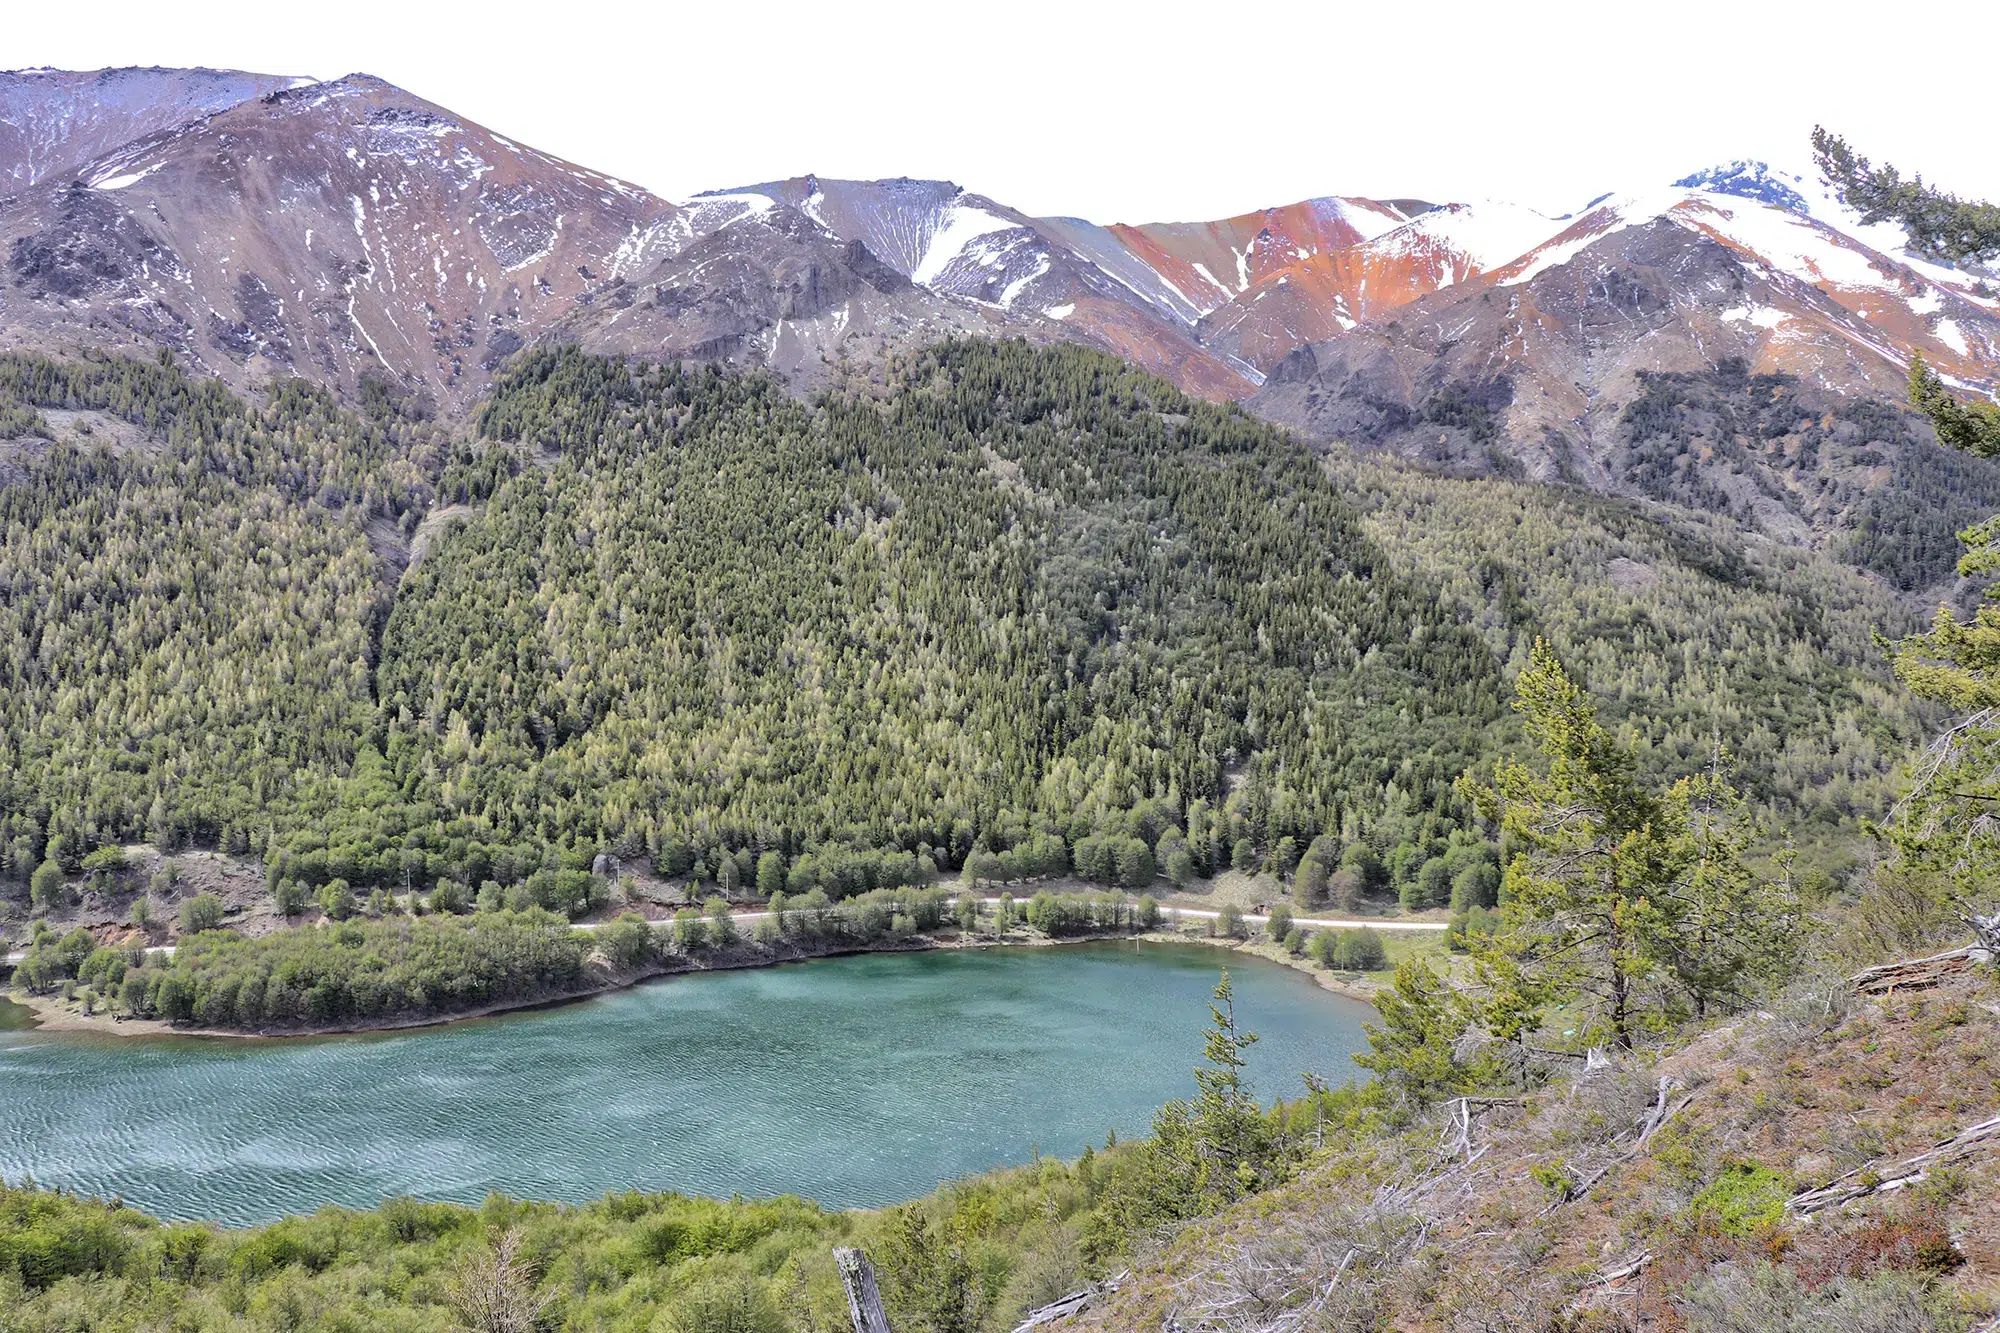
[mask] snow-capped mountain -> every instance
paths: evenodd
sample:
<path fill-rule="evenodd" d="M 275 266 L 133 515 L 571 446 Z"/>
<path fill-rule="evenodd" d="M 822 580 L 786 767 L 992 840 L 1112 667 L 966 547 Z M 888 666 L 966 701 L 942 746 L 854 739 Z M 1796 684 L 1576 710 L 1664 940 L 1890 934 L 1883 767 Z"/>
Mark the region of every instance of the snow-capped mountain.
<path fill-rule="evenodd" d="M 1503 262 L 1530 229 L 1503 227 L 1504 239 L 1432 291 L 1291 352 L 1249 405 L 1323 437 L 1367 440 L 1415 452 L 1453 452 L 1451 432 L 1434 430 L 1423 408 L 1439 394 L 1474 395 L 1489 409 L 1491 438 L 1483 442 L 1545 477 L 1591 468 L 1644 372 L 1706 372 L 1733 358 L 1753 373 L 1784 373 L 1826 393 L 1899 399 L 1912 351 L 1965 388 L 1991 390 L 2000 380 L 2000 301 L 1987 274 L 1944 267 L 1909 253 L 1900 228 L 1864 225 L 1813 176 L 1738 162 L 1652 192 L 1601 199 Z M 1455 219 L 1432 214 L 1372 244 L 1386 248 Z"/>
<path fill-rule="evenodd" d="M 505 357 L 536 338 L 569 338 L 603 350 L 768 366 L 803 386 L 950 332 L 1078 340 L 1109 349 L 1206 397 L 1235 400 L 1316 433 L 1436 452 L 1439 445 L 1409 425 L 1440 386 L 1492 402 L 1483 445 L 1540 472 L 1578 465 L 1547 442 L 1562 437 L 1584 452 L 1645 370 L 1694 373 L 1738 357 L 1752 372 L 1783 371 L 1829 392 L 1895 397 L 1912 350 L 1964 387 L 2000 386 L 2000 302 L 1988 274 L 1947 268 L 1909 254 L 1898 227 L 1863 224 L 1811 174 L 1740 162 L 1594 201 L 1561 217 L 1506 203 L 1323 197 L 1215 221 L 1126 225 L 1033 216 L 945 181 L 791 178 L 673 201 L 520 145 L 365 74 L 323 83 L 210 70 L 0 74 L 1 342 L 29 346 L 166 347 L 243 387 L 295 372 L 351 392 L 372 378 L 450 412 L 470 406 Z"/>

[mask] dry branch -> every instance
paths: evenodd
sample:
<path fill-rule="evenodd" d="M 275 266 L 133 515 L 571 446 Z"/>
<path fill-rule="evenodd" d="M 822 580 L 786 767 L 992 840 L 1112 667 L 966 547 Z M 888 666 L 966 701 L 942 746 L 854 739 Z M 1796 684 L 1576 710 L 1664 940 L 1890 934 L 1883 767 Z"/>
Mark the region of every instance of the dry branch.
<path fill-rule="evenodd" d="M 1983 944 L 1975 944 L 1920 958 L 1902 960 L 1865 969 L 1849 977 L 1849 982 L 1861 993 L 1881 994 L 1900 989 L 1927 989 L 1993 961 L 1994 951 Z"/>
<path fill-rule="evenodd" d="M 1615 1289 L 1615 1284 L 1634 1276 L 1656 1256 L 1649 1248 L 1640 1252 L 1617 1266 L 1600 1272 L 1565 1309 L 1565 1314 L 1576 1314 L 1601 1298 L 1629 1294 Z"/>
<path fill-rule="evenodd" d="M 1094 1307 L 1103 1295 L 1116 1292 L 1129 1273 L 1122 1273 L 1117 1276 L 1085 1287 L 1029 1312 L 1013 1329 L 1013 1333 L 1026 1333 L 1065 1321 Z"/>
<path fill-rule="evenodd" d="M 1638 1134 L 1632 1145 L 1569 1186 L 1561 1197 L 1544 1209 L 1544 1216 L 1565 1204 L 1580 1199 L 1615 1168 L 1630 1160 L 1644 1150 L 1650 1140 L 1666 1123 L 1693 1102 L 1695 1096 L 1690 1093 L 1670 1103 L 1669 1096 L 1679 1085 L 1664 1075 L 1659 1079 L 1655 1102 L 1638 1128 Z"/>
<path fill-rule="evenodd" d="M 1931 1169 L 2000 1146 L 2000 1116 L 1995 1116 L 1965 1129 L 1928 1150 L 1877 1172 L 1871 1163 L 1843 1174 L 1827 1185 L 1798 1194 L 1786 1202 L 1788 1211 L 1805 1216 L 1873 1194 L 1904 1188 L 1924 1181 Z"/>
<path fill-rule="evenodd" d="M 1475 1151 L 1472 1144 L 1472 1135 L 1475 1115 L 1491 1107 L 1519 1104 L 1520 1099 L 1509 1097 L 1486 1097 L 1464 1096 L 1446 1104 L 1446 1127 L 1440 1141 L 1440 1151 L 1450 1160 L 1462 1155 L 1467 1165 L 1471 1165 L 1484 1150 Z"/>

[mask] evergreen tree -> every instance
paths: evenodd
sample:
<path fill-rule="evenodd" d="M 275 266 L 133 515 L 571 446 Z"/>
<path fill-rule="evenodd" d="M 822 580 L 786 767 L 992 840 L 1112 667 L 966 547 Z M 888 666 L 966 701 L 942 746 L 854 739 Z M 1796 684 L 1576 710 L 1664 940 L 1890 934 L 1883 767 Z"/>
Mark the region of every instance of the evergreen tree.
<path fill-rule="evenodd" d="M 1661 795 L 1638 781 L 1633 753 L 1602 728 L 1593 705 L 1545 643 L 1538 643 L 1517 683 L 1518 707 L 1545 761 L 1539 771 L 1512 759 L 1499 764 L 1491 790 L 1471 792 L 1521 849 L 1505 873 L 1505 929 L 1477 952 L 1480 974 L 1489 991 L 1486 1025 L 1497 1037 L 1519 1039 L 1555 1004 L 1576 1007 L 1580 1040 L 1630 1048 L 1641 1031 L 1668 1023 L 1683 1003 L 1703 1013 L 1712 1002 L 1753 992 L 1773 975 L 1794 948 L 1798 909 L 1784 888 L 1757 880 L 1741 863 L 1740 800 L 1716 774 L 1683 779 Z"/>

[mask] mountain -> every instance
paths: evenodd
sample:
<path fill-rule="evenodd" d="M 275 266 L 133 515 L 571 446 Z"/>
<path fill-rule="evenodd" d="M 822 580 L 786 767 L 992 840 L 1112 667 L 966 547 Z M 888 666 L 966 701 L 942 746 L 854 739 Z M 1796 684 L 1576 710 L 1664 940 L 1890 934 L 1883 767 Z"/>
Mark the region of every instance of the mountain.
<path fill-rule="evenodd" d="M 352 78 L 285 88 L 135 140 L 13 198 L 0 213 L 12 283 L 0 292 L 0 313 L 15 341 L 107 347 L 163 346 L 239 386 L 293 372 L 353 392 L 368 378 L 461 408 L 485 381 L 481 370 L 537 335 L 617 267 L 618 247 L 673 213 L 645 192 L 523 148 L 371 77 Z"/>
<path fill-rule="evenodd" d="M 1943 470 L 1960 480 L 1931 489 L 1975 507 L 2000 498 L 2000 470 L 1940 451 L 1922 425 L 1901 410 L 1908 357 L 1916 351 L 1961 386 L 2000 385 L 2000 303 L 1981 274 L 1940 268 L 1898 249 L 1894 228 L 1862 228 L 1831 199 L 1810 195 L 1806 178 L 1752 166 L 1687 179 L 1662 195 L 1599 202 L 1544 244 L 1290 353 L 1247 404 L 1253 411 L 1321 438 L 1388 450 L 1463 470 L 1517 474 L 1732 513 L 1752 528 L 1787 541 L 1863 541 L 1884 508 Z M 1937 507 L 1927 549 L 1918 583 L 1950 578 L 1954 527 L 1970 510 L 1953 502 Z"/>
<path fill-rule="evenodd" d="M 1697 372 L 1739 355 L 1755 370 L 1790 372 L 1839 395 L 1894 393 L 1912 349 L 1966 386 L 2000 385 L 2000 304 L 1984 276 L 1915 259 L 1895 225 L 1865 226 L 1810 175 L 1740 162 L 1554 218 L 1514 204 L 1326 196 L 1213 221 L 1127 225 L 1034 216 L 946 181 L 791 178 L 673 201 L 535 151 L 364 74 L 327 82 L 201 70 L 34 71 L 0 75 L 0 166 L 17 186 L 0 204 L 9 281 L 0 291 L 0 338 L 15 346 L 167 347 L 242 389 L 293 372 L 357 395 L 363 382 L 452 414 L 471 406 L 502 359 L 548 337 L 604 351 L 771 367 L 803 389 L 953 333 L 1080 341 L 1111 351 L 1201 397 L 1234 400 L 1315 434 L 1436 454 L 1438 444 L 1389 420 L 1447 387 L 1486 402 L 1500 381 L 1519 387 L 1502 414 L 1507 453 L 1534 475 L 1601 472 L 1550 439 L 1575 439 L 1589 456 L 1608 404 L 1629 400 L 1637 370 Z M 1607 355 L 1606 340 L 1638 335 L 1597 273 L 1615 271 L 1679 313 L 1665 323 L 1647 315 L 1642 350 Z M 1490 294 L 1521 289 L 1538 330 L 1511 351 Z M 1730 254 L 1746 277 L 1695 244 L 1703 237 Z M 1632 277 L 1677 264 L 1683 277 Z"/>
<path fill-rule="evenodd" d="M 69 174 L 93 159 L 133 141 L 196 121 L 272 92 L 311 81 L 235 71 L 124 68 L 82 72 L 36 69 L 0 74 L 0 193 L 9 193 Z"/>
<path fill-rule="evenodd" d="M 1913 351 L 1962 388 L 2000 387 L 2000 301 L 1991 274 L 1922 259 L 1896 224 L 1866 224 L 1813 174 L 1740 161 L 1552 216 L 1513 204 L 1326 196 L 1213 221 L 1126 225 L 1034 216 L 946 181 L 786 178 L 674 201 L 535 151 L 365 74 L 324 83 L 212 71 L 124 70 L 0 75 L 9 128 L 0 164 L 20 185 L 0 201 L 0 347 L 170 352 L 244 392 L 292 374 L 421 415 L 469 412 L 508 357 L 544 341 L 636 357 L 769 368 L 803 394 L 856 376 L 881 383 L 890 358 L 960 335 L 1091 344 L 1211 401 L 1231 401 L 1313 437 L 1480 473 L 1496 472 L 1719 510 L 1786 542 L 1831 542 L 1905 588 L 1950 578 L 1950 523 L 2000 493 L 2000 474 L 1941 455 L 1899 404 Z M 1945 496 L 1926 519 L 1910 496 Z"/>

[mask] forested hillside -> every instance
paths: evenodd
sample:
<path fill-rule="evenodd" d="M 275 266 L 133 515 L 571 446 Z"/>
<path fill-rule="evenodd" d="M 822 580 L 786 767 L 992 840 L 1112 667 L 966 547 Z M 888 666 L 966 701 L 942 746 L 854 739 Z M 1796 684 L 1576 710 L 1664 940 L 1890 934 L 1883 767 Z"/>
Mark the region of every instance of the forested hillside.
<path fill-rule="evenodd" d="M 603 852 L 731 885 L 753 880 L 770 852 L 787 888 L 849 893 L 957 870 L 971 853 L 1007 854 L 1008 876 L 1070 869 L 1142 883 L 1156 870 L 1205 875 L 1234 861 L 1286 871 L 1308 850 L 1387 889 L 1439 854 L 1466 816 L 1452 779 L 1515 741 L 1502 697 L 1536 633 L 1576 656 L 1662 775 L 1727 761 L 1764 805 L 1839 822 L 1882 809 L 1886 778 L 1921 721 L 1883 691 L 1869 627 L 1901 624 L 1889 594 L 1826 561 L 1744 538 L 1725 522 L 1526 485 L 1457 482 L 1389 465 L 1316 457 L 1281 433 L 1079 348 L 951 343 L 906 358 L 879 388 L 798 401 L 767 380 L 537 350 L 502 380 L 472 433 L 402 419 L 384 395 L 360 415 L 291 380 L 253 406 L 163 363 L 0 357 L 8 484 L 1 488 L 0 811 L 7 874 L 19 884 L 46 864 L 73 877 L 95 848 L 139 841 L 259 854 L 294 903 L 333 881 L 474 900 L 483 884 L 567 883 Z"/>
<path fill-rule="evenodd" d="M 1720 744 L 1744 789 L 1790 824 L 1828 828 L 1882 810 L 1893 795 L 1895 768 L 1941 717 L 1890 682 L 1874 634 L 1908 632 L 1921 618 L 1890 589 L 1826 554 L 1745 535 L 1725 518 L 1527 483 L 1455 478 L 1431 470 L 1335 455 L 1329 464 L 1341 488 L 1364 510 L 1363 530 L 1383 546 L 1397 566 L 1435 581 L 1466 621 L 1515 672 L 1538 636 L 1547 638 L 1580 672 L 1654 777 L 1676 776 L 1702 765 Z"/>
<path fill-rule="evenodd" d="M 1419 582 L 1395 576 L 1307 454 L 1239 415 L 1197 403 L 1096 355 L 963 345 L 929 351 L 906 366 L 889 403 L 827 402 L 810 411 L 766 381 L 659 370 L 634 379 L 623 367 L 569 353 L 537 354 L 496 394 L 482 421 L 493 448 L 531 441 L 558 455 L 508 482 L 406 584 L 385 634 L 380 680 L 391 779 L 419 801 L 467 816 L 503 839 L 604 841 L 625 855 L 695 846 L 799 848 L 828 842 L 965 852 L 1121 816 L 1153 798 L 1218 805 L 1230 771 L 1247 778 L 1241 814 L 1257 827 L 1308 840 L 1352 806 L 1373 814 L 1405 792 L 1427 804 L 1478 749 L 1502 688 L 1495 662 Z"/>
<path fill-rule="evenodd" d="M 98 844 L 147 839 L 166 847 L 194 843 L 245 851 L 289 818 L 297 790 L 312 774 L 345 773 L 372 714 L 370 642 L 390 592 L 363 529 L 368 520 L 414 523 L 429 499 L 427 447 L 336 408 L 328 396 L 296 380 L 277 386 L 265 408 L 250 407 L 212 381 L 189 379 L 169 365 L 109 359 L 69 363 L 14 355 L 0 358 L 0 400 L 31 433 L 32 407 L 95 411 L 143 427 L 147 448 L 117 448 L 83 419 L 46 450 L 20 447 L 0 496 L 0 796 L 7 870 L 23 879 L 45 856 L 72 866 Z"/>

